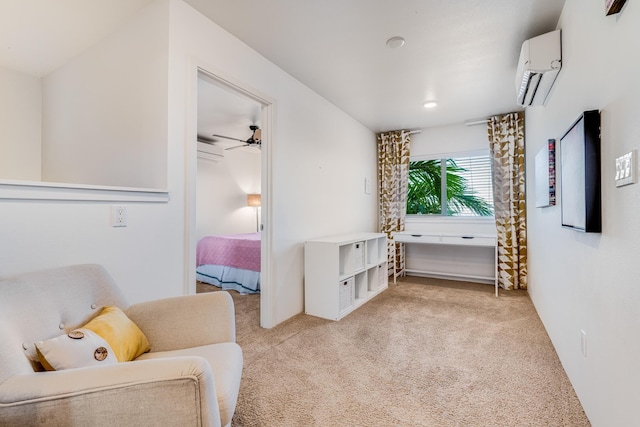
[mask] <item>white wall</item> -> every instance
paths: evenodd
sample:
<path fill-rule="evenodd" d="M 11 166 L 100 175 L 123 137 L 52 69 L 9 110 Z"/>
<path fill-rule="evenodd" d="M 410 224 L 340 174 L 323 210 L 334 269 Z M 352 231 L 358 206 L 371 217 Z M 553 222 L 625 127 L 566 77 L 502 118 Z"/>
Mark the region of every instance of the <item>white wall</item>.
<path fill-rule="evenodd" d="M 185 292 L 184 269 L 184 206 L 182 196 L 184 192 L 184 169 L 179 162 L 177 174 L 172 169 L 174 179 L 166 181 L 170 197 L 169 203 L 125 203 L 128 211 L 128 228 L 114 228 L 110 226 L 111 202 L 87 201 L 40 201 L 0 199 L 0 276 L 4 277 L 28 271 L 77 263 L 98 263 L 105 266 L 124 290 L 126 296 L 133 302 L 178 295 Z M 153 128 L 148 131 L 158 136 L 157 144 L 166 158 L 167 142 L 167 63 L 165 55 L 165 61 L 147 78 L 153 80 L 157 93 L 164 93 L 159 108 L 166 112 L 164 119 L 155 116 L 153 111 L 140 110 L 135 113 L 138 118 L 150 113 L 155 119 L 146 124 Z M 147 28 L 164 28 L 165 48 L 168 52 L 169 5 L 167 1 L 159 1 L 141 11 L 139 17 L 149 20 Z M 106 88 L 116 81 L 116 75 L 111 78 L 96 81 L 97 87 Z M 66 124 L 70 129 L 79 124 L 76 120 Z M 122 40 L 135 45 L 135 39 Z M 145 170 L 146 162 L 136 166 Z M 26 187 L 21 195 L 30 193 Z M 137 139 L 129 141 L 135 146 Z M 121 155 L 126 156 L 126 148 Z"/>
<path fill-rule="evenodd" d="M 40 78 L 8 69 L 0 67 L 0 179 L 23 180 L 40 180 L 41 174 L 41 139 L 42 105 L 42 90 Z"/>
<path fill-rule="evenodd" d="M 261 190 L 261 152 L 253 147 L 225 150 L 224 158 L 217 162 L 198 158 L 197 165 L 196 221 L 197 241 L 205 236 L 219 234 L 249 233 L 256 231 L 256 208 L 247 206 L 247 194 L 259 194 Z"/>
<path fill-rule="evenodd" d="M 454 153 L 481 150 L 489 150 L 489 145 L 486 124 L 467 126 L 463 124 L 454 124 L 452 125 L 427 128 L 421 129 L 420 133 L 411 135 L 411 156 L 425 156 L 448 155 Z"/>
<path fill-rule="evenodd" d="M 303 311 L 303 245 L 305 240 L 326 235 L 359 231 L 376 231 L 377 193 L 364 194 L 364 177 L 369 177 L 375 182 L 377 161 L 375 134 L 281 70 L 224 30 L 181 1 L 171 0 L 170 109 L 170 179 L 184 172 L 180 150 L 184 153 L 185 133 L 195 136 L 195 128 L 189 132 L 184 112 L 189 105 L 188 80 L 196 78 L 196 73 L 186 65 L 195 59 L 212 73 L 228 75 L 259 91 L 275 101 L 275 106 L 272 153 L 272 207 L 273 259 L 272 268 L 274 281 L 271 285 L 276 292 L 275 323 L 280 322 Z"/>
<path fill-rule="evenodd" d="M 197 71 L 189 68 L 195 58 L 200 58 L 216 71 L 220 70 L 268 95 L 275 103 L 272 156 L 272 177 L 273 287 L 276 293 L 275 322 L 280 322 L 303 311 L 303 245 L 305 240 L 325 235 L 359 231 L 374 231 L 377 227 L 377 193 L 364 194 L 364 178 L 369 176 L 375 182 L 377 161 L 375 135 L 363 126 L 262 57 L 180 0 L 159 0 L 140 13 L 151 28 L 168 28 L 169 68 L 157 67 L 151 76 L 160 92 L 168 90 L 168 101 L 159 107 L 168 110 L 169 123 L 157 119 L 153 132 L 163 129 L 158 138 L 168 140 L 166 180 L 170 198 L 168 203 L 127 203 L 129 224 L 127 228 L 112 228 L 109 224 L 110 203 L 8 200 L 0 198 L 0 234 L 3 240 L 0 255 L 0 277 L 38 269 L 82 262 L 97 262 L 106 266 L 132 302 L 187 293 L 186 279 L 193 268 L 185 259 L 185 252 L 193 252 L 195 245 L 195 226 L 192 236 L 188 235 L 187 219 L 195 215 L 195 184 L 196 180 L 195 127 L 189 127 L 188 112 L 195 114 L 195 95 L 189 87 L 196 87 Z M 169 79 L 162 80 L 168 71 Z M 98 85 L 109 84 L 103 80 Z"/>
<path fill-rule="evenodd" d="M 621 14 L 605 17 L 601 1 L 567 0 L 558 27 L 562 29 L 563 65 L 547 107 L 527 108 L 525 125 L 527 146 L 529 293 L 593 426 L 629 426 L 638 424 L 640 339 L 637 332 L 640 327 L 640 291 L 637 262 L 640 251 L 640 222 L 637 217 L 640 207 L 640 184 L 616 188 L 614 182 L 615 158 L 638 147 L 640 140 L 640 82 L 640 58 L 637 54 L 637 43 L 640 38 L 640 4 L 628 1 Z M 559 138 L 582 112 L 591 109 L 601 109 L 602 169 L 602 234 L 585 234 L 561 228 L 561 199 L 555 207 L 534 208 L 534 156 L 548 138 Z M 587 357 L 581 354 L 580 330 L 587 333 Z"/>
<path fill-rule="evenodd" d="M 165 123 L 167 119 L 167 90 L 168 32 L 166 8 L 154 3 L 137 13 L 113 33 L 69 62 L 43 78 L 43 136 L 42 179 L 46 181 L 115 186 L 166 188 L 167 140 Z"/>

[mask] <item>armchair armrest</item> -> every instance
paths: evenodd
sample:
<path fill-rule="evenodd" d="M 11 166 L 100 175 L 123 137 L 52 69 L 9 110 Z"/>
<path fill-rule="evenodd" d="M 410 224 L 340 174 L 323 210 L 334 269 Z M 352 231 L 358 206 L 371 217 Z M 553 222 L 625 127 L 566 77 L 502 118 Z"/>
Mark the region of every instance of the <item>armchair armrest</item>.
<path fill-rule="evenodd" d="M 0 385 L 0 411 L 3 415 L 1 425 L 35 425 L 44 422 L 57 425 L 93 425 L 105 423 L 119 425 L 193 425 L 220 426 L 219 409 L 211 367 L 206 360 L 200 357 L 178 357 L 121 363 L 114 365 L 49 372 L 42 372 L 11 377 Z"/>
<path fill-rule="evenodd" d="M 213 292 L 202 294 L 169 298 L 135 304 L 126 310 L 127 315 L 136 323 L 145 334 L 151 344 L 151 352 L 176 350 L 223 342 L 235 342 L 235 312 L 233 300 L 227 292 Z"/>

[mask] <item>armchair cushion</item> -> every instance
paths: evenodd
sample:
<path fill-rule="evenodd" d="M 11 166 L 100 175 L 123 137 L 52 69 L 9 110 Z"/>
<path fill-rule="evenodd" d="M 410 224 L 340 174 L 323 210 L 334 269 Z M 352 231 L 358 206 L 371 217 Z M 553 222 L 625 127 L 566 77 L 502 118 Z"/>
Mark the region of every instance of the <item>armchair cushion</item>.
<path fill-rule="evenodd" d="M 215 388 L 220 414 L 221 424 L 225 426 L 230 424 L 237 401 L 243 363 L 242 349 L 236 343 L 230 342 L 208 345 L 181 350 L 147 353 L 140 356 L 136 361 L 162 359 L 182 358 L 188 356 L 192 357 L 194 356 L 201 357 L 208 361 L 215 379 Z"/>

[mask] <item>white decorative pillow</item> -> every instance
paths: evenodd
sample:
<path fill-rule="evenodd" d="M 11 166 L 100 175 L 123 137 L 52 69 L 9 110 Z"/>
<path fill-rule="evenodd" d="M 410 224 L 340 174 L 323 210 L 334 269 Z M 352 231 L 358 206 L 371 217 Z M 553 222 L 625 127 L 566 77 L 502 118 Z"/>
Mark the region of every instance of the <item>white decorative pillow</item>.
<path fill-rule="evenodd" d="M 63 335 L 48 340 L 34 342 L 39 360 L 45 369 L 49 371 L 94 366 L 103 366 L 118 363 L 116 356 L 107 341 L 89 329 L 80 328 Z"/>

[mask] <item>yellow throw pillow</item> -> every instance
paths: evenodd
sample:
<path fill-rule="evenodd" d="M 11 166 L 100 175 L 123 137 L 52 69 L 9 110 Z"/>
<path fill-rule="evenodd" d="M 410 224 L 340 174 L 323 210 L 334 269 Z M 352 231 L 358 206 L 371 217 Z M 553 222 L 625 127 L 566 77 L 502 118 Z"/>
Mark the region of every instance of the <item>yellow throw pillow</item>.
<path fill-rule="evenodd" d="M 37 341 L 35 345 L 38 358 L 43 367 L 48 371 L 78 368 L 92 366 L 102 366 L 114 364 L 118 362 L 113 351 L 107 342 L 93 331 L 81 328 L 73 331 L 66 335 L 62 335 L 45 341 Z"/>
<path fill-rule="evenodd" d="M 101 313 L 82 327 L 91 330 L 106 340 L 113 350 L 118 361 L 123 362 L 133 360 L 142 354 L 150 350 L 150 345 L 147 338 L 134 322 L 130 320 L 122 310 L 114 306 L 107 306 L 102 309 Z"/>

